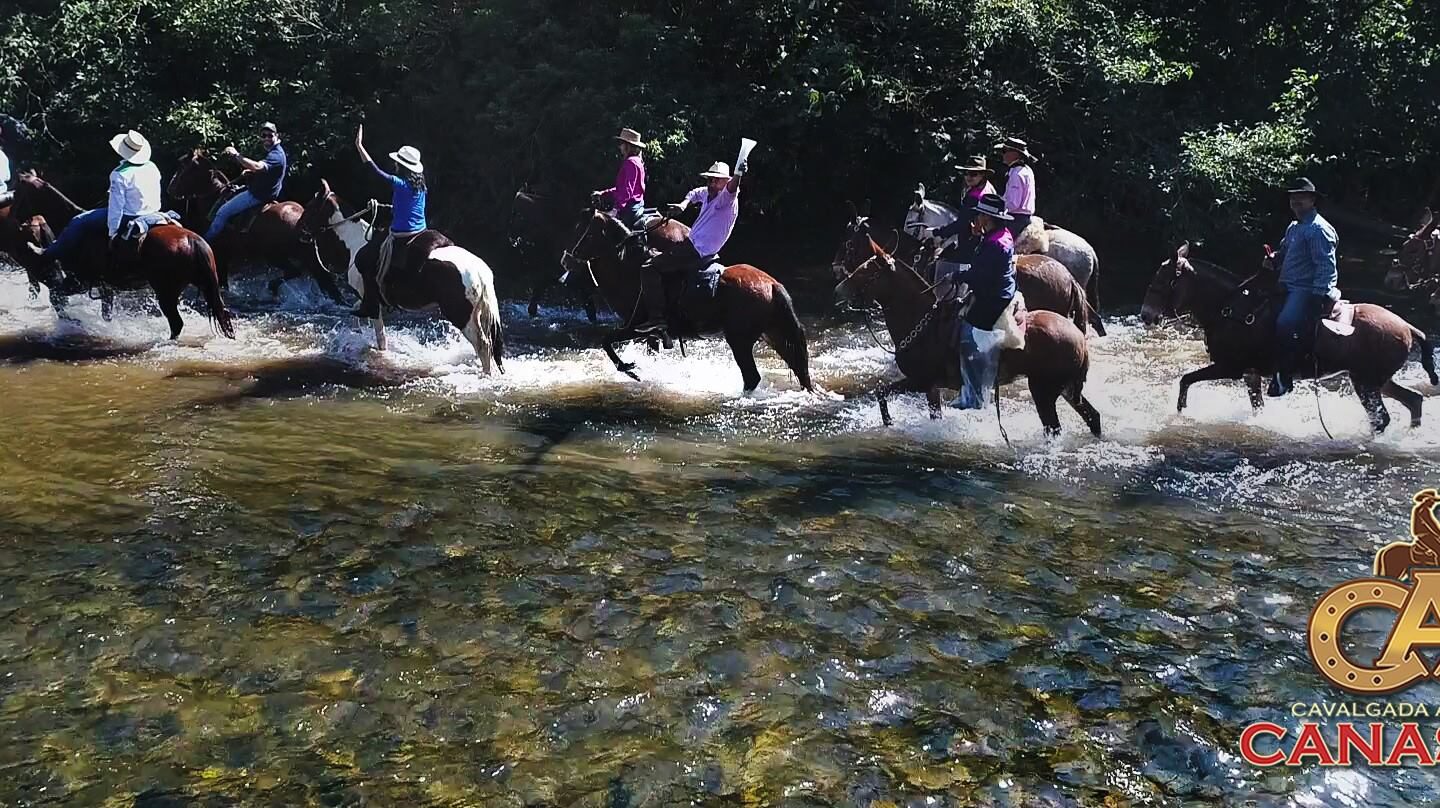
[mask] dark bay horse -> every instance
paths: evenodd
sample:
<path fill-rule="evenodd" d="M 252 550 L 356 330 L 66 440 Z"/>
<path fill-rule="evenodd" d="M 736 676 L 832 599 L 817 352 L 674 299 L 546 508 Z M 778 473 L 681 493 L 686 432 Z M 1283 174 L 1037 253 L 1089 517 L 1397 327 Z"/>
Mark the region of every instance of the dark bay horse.
<path fill-rule="evenodd" d="M 892 425 L 887 396 L 897 391 L 925 392 L 932 419 L 942 414 L 941 388 L 959 390 L 963 385 L 957 348 L 942 330 L 944 306 L 929 281 L 912 268 L 899 266 L 889 253 L 865 234 L 865 249 L 848 249 L 857 232 L 853 228 L 833 267 L 839 282 L 835 290 L 837 300 L 863 305 L 873 301 L 881 304 L 888 329 L 896 346 L 895 361 L 905 378 L 876 390 L 884 425 Z M 1075 312 L 1070 319 L 1053 311 L 1031 308 L 1026 326 L 1024 349 L 1002 351 L 997 387 L 1025 375 L 1034 403 L 1048 437 L 1061 433 L 1056 401 L 1063 396 L 1096 437 L 1101 435 L 1100 415 L 1082 393 L 1090 365 L 1082 312 Z"/>
<path fill-rule="evenodd" d="M 560 283 L 561 271 L 557 270 L 570 234 L 569 223 L 561 208 L 549 198 L 521 190 L 513 198 L 511 216 L 507 228 L 509 241 L 519 256 L 524 270 L 535 275 L 527 313 L 532 318 L 537 317 L 541 298 L 553 287 Z M 593 323 L 598 321 L 596 302 L 598 291 L 589 272 L 569 273 L 566 285 L 583 303 L 589 321 Z M 563 210 L 573 210 L 576 206 L 567 206 Z"/>
<path fill-rule="evenodd" d="M 192 283 L 200 290 L 206 301 L 210 316 L 224 336 L 234 338 L 232 318 L 223 301 L 213 254 L 201 235 L 179 226 L 153 227 L 142 241 L 136 260 L 119 265 L 110 259 L 108 243 L 102 234 L 83 246 L 74 260 L 66 262 L 64 269 L 79 289 L 135 289 L 148 285 L 154 292 L 159 306 L 170 326 L 172 340 L 177 338 L 184 325 L 178 309 L 181 292 Z M 57 232 L 82 210 L 55 188 L 35 174 L 27 173 L 18 178 L 14 205 L 17 215 L 24 218 L 43 216 L 46 223 Z M 42 272 L 46 270 L 34 255 L 21 247 L 21 264 Z M 60 282 L 52 264 L 46 284 Z M 38 244 L 44 243 L 34 232 L 28 232 L 25 240 Z"/>
<path fill-rule="evenodd" d="M 248 263 L 259 263 L 281 269 L 282 276 L 271 281 L 269 291 L 275 297 L 282 282 L 308 275 L 337 305 L 345 302 L 335 278 L 315 259 L 314 250 L 304 239 L 299 224 L 305 208 L 298 202 L 272 201 L 263 205 L 254 215 L 247 229 L 242 230 L 244 217 L 237 217 L 218 238 L 214 247 L 218 263 L 217 267 L 222 285 L 227 287 L 231 268 Z M 212 209 L 232 182 L 205 149 L 195 148 L 181 156 L 166 192 L 182 203 L 185 226 L 202 231 L 208 226 Z"/>
<path fill-rule="evenodd" d="M 747 263 L 724 267 L 712 294 L 687 287 L 678 304 L 678 319 L 670 321 L 672 335 L 683 339 L 718 333 L 724 336 L 742 373 L 745 394 L 752 392 L 762 380 L 753 355 L 755 343 L 763 338 L 786 363 L 806 391 L 814 391 L 809 371 L 807 339 L 787 289 L 769 274 Z M 610 215 L 593 210 L 586 211 L 575 229 L 573 247 L 566 252 L 562 264 L 567 271 L 591 273 L 606 302 L 625 325 L 608 335 L 602 346 L 619 370 L 637 380 L 633 364 L 622 362 L 615 350 L 616 344 L 650 338 L 629 328 L 642 304 L 640 284 L 642 255 L 636 250 L 621 250 L 626 238 L 625 228 Z M 669 219 L 656 230 L 666 242 L 688 239 L 689 227 Z"/>
<path fill-rule="evenodd" d="M 1197 382 L 1225 379 L 1246 379 L 1253 408 L 1262 408 L 1261 378 L 1274 372 L 1273 350 L 1275 309 L 1267 289 L 1254 287 L 1214 263 L 1189 258 L 1188 242 L 1159 268 L 1146 293 L 1141 313 L 1142 321 L 1152 326 L 1167 318 L 1192 317 L 1202 330 L 1212 364 L 1181 377 L 1177 409 L 1185 410 L 1189 386 Z M 1428 336 L 1388 310 L 1373 304 L 1356 304 L 1352 334 L 1343 337 L 1322 326 L 1317 328 L 1314 358 L 1300 363 L 1296 375 L 1303 378 L 1347 372 L 1376 432 L 1383 432 L 1390 422 L 1381 394 L 1400 401 L 1410 411 L 1412 427 L 1421 425 L 1423 395 L 1395 382 L 1392 377 L 1404 366 L 1412 350 L 1418 347 L 1420 360 L 1432 385 L 1440 385 Z"/>
<path fill-rule="evenodd" d="M 408 310 L 421 310 L 437 305 L 443 317 L 462 333 L 475 350 L 487 377 L 496 367 L 503 374 L 504 335 L 492 270 L 482 259 L 435 231 L 425 231 L 408 250 L 428 250 L 428 259 L 420 265 L 415 277 L 406 277 L 394 266 L 385 281 L 382 299 L 393 306 Z M 373 222 L 367 221 L 369 209 L 348 213 L 343 202 L 323 179 L 320 191 L 305 206 L 301 226 L 318 260 L 329 272 L 344 273 L 353 289 L 363 297 L 365 285 L 376 282 L 374 267 L 358 268 L 356 259 L 374 234 Z M 372 320 L 377 350 L 386 350 L 383 315 Z"/>

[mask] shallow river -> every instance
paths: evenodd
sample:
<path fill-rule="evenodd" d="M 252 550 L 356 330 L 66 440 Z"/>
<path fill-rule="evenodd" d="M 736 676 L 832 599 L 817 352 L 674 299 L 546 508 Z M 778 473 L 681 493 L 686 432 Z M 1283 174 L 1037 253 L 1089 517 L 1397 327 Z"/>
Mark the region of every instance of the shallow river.
<path fill-rule="evenodd" d="M 759 350 L 766 384 L 748 399 L 723 342 L 691 345 L 688 359 L 630 348 L 644 383 L 614 373 L 579 310 L 555 307 L 534 324 L 508 303 L 509 373 L 483 379 L 459 335 L 419 317 L 391 327 L 389 354 L 369 351 L 370 335 L 306 286 L 266 303 L 254 279 L 232 293 L 239 339 L 218 338 L 192 310 L 178 345 L 144 306 L 104 323 L 97 303 L 76 299 L 79 324 L 62 323 L 7 270 L 0 288 L 0 805 L 405 805 L 586 806 L 713 805 L 1412 805 L 1440 799 L 1440 779 L 1423 769 L 1253 769 L 1237 756 L 1240 728 L 1262 718 L 1293 727 L 1292 702 L 1345 701 L 1316 675 L 1303 642 L 1307 614 L 1325 589 L 1366 572 L 1376 546 L 1405 537 L 1411 493 L 1440 483 L 1440 405 L 1413 431 L 1392 404 L 1393 430 L 1374 440 L 1349 386 L 1299 392 L 1253 415 L 1237 384 L 1198 385 L 1184 416 L 1174 413 L 1175 377 L 1202 362 L 1199 341 L 1119 315 L 1094 350 L 1088 394 L 1104 417 L 1106 438 L 1093 440 L 1072 410 L 1061 409 L 1065 436 L 1047 443 L 1021 384 L 1004 389 L 1002 434 L 994 411 L 928 419 L 920 398 L 900 398 L 888 430 L 867 392 L 889 363 L 854 315 L 807 314 L 818 395 L 805 394 L 769 349 Z M 1422 686 L 1402 700 L 1440 702 L 1440 689 Z M 1413 362 L 1404 380 L 1431 393 Z"/>

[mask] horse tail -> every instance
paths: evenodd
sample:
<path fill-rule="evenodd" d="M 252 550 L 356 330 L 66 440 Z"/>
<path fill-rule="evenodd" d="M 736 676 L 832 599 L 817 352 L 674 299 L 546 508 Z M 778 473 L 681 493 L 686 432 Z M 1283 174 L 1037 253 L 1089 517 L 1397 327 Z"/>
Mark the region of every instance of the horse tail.
<path fill-rule="evenodd" d="M 1083 335 L 1087 333 L 1088 311 L 1087 299 L 1084 289 L 1071 277 L 1071 290 L 1069 306 L 1069 317 Z"/>
<path fill-rule="evenodd" d="M 1098 336 L 1105 337 L 1106 333 L 1100 313 L 1098 274 L 1099 274 L 1098 259 L 1092 262 L 1091 272 L 1085 287 L 1085 294 L 1088 307 L 1089 320 L 1093 325 Z"/>
<path fill-rule="evenodd" d="M 765 333 L 766 339 L 796 376 L 805 391 L 814 392 L 814 387 L 810 376 L 807 338 L 794 307 L 791 297 L 783 285 L 777 282 L 772 287 L 773 316 Z"/>
<path fill-rule="evenodd" d="M 232 317 L 222 298 L 214 253 L 206 241 L 200 235 L 192 233 L 189 240 L 192 251 L 197 260 L 195 283 L 201 291 L 210 310 L 210 318 L 218 327 L 221 333 L 228 338 L 235 339 L 235 334 Z"/>
<path fill-rule="evenodd" d="M 1420 362 L 1427 374 L 1432 386 L 1440 386 L 1440 377 L 1437 377 L 1433 348 L 1426 333 L 1411 325 L 1412 337 L 1418 344 Z"/>
<path fill-rule="evenodd" d="M 476 303 L 474 315 L 475 325 L 483 340 L 490 342 L 489 351 L 503 374 L 503 327 L 501 323 L 500 310 L 492 272 L 479 289 L 479 298 Z"/>

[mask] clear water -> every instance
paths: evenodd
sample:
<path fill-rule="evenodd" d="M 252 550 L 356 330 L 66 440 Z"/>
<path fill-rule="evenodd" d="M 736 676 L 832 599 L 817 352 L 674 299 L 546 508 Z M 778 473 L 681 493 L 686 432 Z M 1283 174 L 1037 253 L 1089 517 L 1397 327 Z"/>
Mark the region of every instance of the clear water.
<path fill-rule="evenodd" d="M 895 401 L 896 426 L 885 430 L 868 392 L 887 371 L 888 357 L 852 319 L 807 316 L 818 395 L 803 393 L 772 352 L 760 350 L 765 385 L 747 399 L 723 342 L 690 344 L 688 358 L 629 349 L 643 383 L 615 374 L 577 310 L 551 309 L 535 324 L 510 303 L 508 375 L 482 378 L 459 334 L 419 317 L 391 325 L 389 353 L 369 351 L 370 336 L 308 286 L 286 287 L 279 305 L 263 302 L 263 281 L 246 281 L 235 295 L 239 340 L 219 339 L 193 311 L 178 345 L 142 301 L 108 324 L 94 302 L 77 302 L 79 325 L 59 322 L 14 273 L 0 279 L 0 738 L 0 803 L 8 805 L 1105 805 L 1411 805 L 1440 799 L 1440 780 L 1419 770 L 1253 770 L 1237 757 L 1239 729 L 1260 717 L 1287 723 L 1291 701 L 1341 700 L 1312 671 L 1302 636 L 1310 607 L 1329 586 L 1367 571 L 1375 547 L 1403 537 L 1412 491 L 1440 483 L 1440 408 L 1416 431 L 1403 425 L 1374 440 L 1348 387 L 1295 394 L 1254 415 L 1237 384 L 1200 385 L 1185 415 L 1174 414 L 1175 377 L 1202 362 L 1199 341 L 1122 317 L 1096 342 L 1088 394 L 1106 421 L 1100 442 L 1066 409 L 1063 437 L 1047 443 L 1021 384 L 1003 391 L 1004 442 L 994 412 L 928 418 L 920 398 Z M 1413 365 L 1405 380 L 1429 392 Z"/>

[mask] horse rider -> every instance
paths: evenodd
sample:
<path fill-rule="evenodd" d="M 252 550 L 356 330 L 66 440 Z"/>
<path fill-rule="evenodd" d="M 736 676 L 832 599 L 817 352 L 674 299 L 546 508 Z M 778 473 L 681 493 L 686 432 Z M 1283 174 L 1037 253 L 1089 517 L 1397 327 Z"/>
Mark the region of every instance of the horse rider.
<path fill-rule="evenodd" d="M 409 249 L 418 237 L 429 229 L 426 216 L 428 191 L 420 150 L 406 144 L 388 155 L 395 169 L 394 175 L 385 171 L 375 163 L 363 146 L 363 125 L 356 130 L 355 147 L 362 161 L 381 179 L 391 186 L 392 224 L 383 241 L 372 240 L 362 247 L 356 258 L 356 266 L 369 267 L 371 259 L 375 261 L 375 282 L 365 282 L 360 306 L 352 312 L 355 316 L 373 319 L 380 316 L 381 286 L 391 267 L 400 268 L 403 278 L 413 277 L 414 264 L 427 256 L 412 255 Z"/>
<path fill-rule="evenodd" d="M 952 285 L 968 284 L 971 291 L 971 302 L 959 324 L 959 341 L 963 387 L 951 405 L 959 409 L 978 409 L 985 406 L 997 376 L 1003 332 L 996 326 L 1017 292 L 1014 250 L 1014 237 L 1006 225 L 1012 220 L 1004 199 L 994 194 L 985 194 L 975 202 L 973 231 L 979 238 L 971 264 L 958 267 L 950 276 Z"/>
<path fill-rule="evenodd" d="M 1295 217 L 1286 230 L 1279 251 L 1264 263 L 1271 270 L 1279 263 L 1278 283 L 1286 295 L 1276 318 L 1276 371 L 1269 385 L 1268 396 L 1280 397 L 1292 390 L 1294 373 L 1302 356 L 1312 349 L 1316 326 L 1338 299 L 1337 235 L 1335 229 L 1315 208 L 1320 194 L 1309 178 L 1301 177 L 1287 190 L 1290 208 Z"/>
<path fill-rule="evenodd" d="M 203 238 L 212 245 L 231 219 L 245 212 L 262 206 L 279 198 L 282 190 L 288 163 L 276 125 L 266 121 L 259 128 L 259 139 L 266 152 L 262 160 L 252 160 L 243 156 L 232 146 L 227 146 L 223 153 L 239 162 L 244 168 L 242 178 L 246 187 L 221 205 Z"/>
<path fill-rule="evenodd" d="M 691 189 L 681 202 L 665 206 L 664 213 L 673 218 L 693 204 L 701 208 L 686 240 L 669 251 L 651 257 L 641 266 L 641 278 L 646 320 L 634 328 L 637 332 L 666 331 L 663 275 L 700 268 L 715 260 L 732 233 L 739 214 L 738 197 L 745 164 L 738 165 L 733 176 L 727 163 L 715 161 L 710 168 L 699 175 L 706 180 L 706 185 Z"/>
<path fill-rule="evenodd" d="M 614 187 L 592 193 L 592 200 L 598 208 L 613 207 L 615 218 L 632 231 L 640 229 L 646 188 L 646 171 L 642 153 L 645 145 L 636 129 L 622 128 L 616 137 L 621 158 Z"/>
<path fill-rule="evenodd" d="M 1006 226 L 1016 238 L 1029 224 L 1035 212 L 1036 202 L 1036 185 L 1035 176 L 1030 164 L 1035 159 L 1029 151 L 1026 141 L 1013 137 L 1008 137 L 994 147 L 1002 153 L 1002 160 L 1008 168 L 1004 189 L 1004 198 L 1010 219 Z"/>
<path fill-rule="evenodd" d="M 952 223 L 924 234 L 925 238 L 933 238 L 942 243 L 955 236 L 962 236 L 942 257 L 943 262 L 964 263 L 968 261 L 974 246 L 970 239 L 975 213 L 975 207 L 979 200 L 987 195 L 996 195 L 996 190 L 988 178 L 994 174 L 983 155 L 970 156 L 966 164 L 956 167 L 962 174 L 965 188 L 960 207 L 960 216 Z"/>
<path fill-rule="evenodd" d="M 72 256 L 79 245 L 89 236 L 98 235 L 103 227 L 112 241 L 122 227 L 137 217 L 157 213 L 162 209 L 161 174 L 157 166 L 151 161 L 152 147 L 140 133 L 132 130 L 113 137 L 108 143 L 122 160 L 109 176 L 108 206 L 85 211 L 73 217 L 50 246 L 42 250 L 38 245 L 27 243 L 28 247 L 42 259 L 60 261 Z"/>

